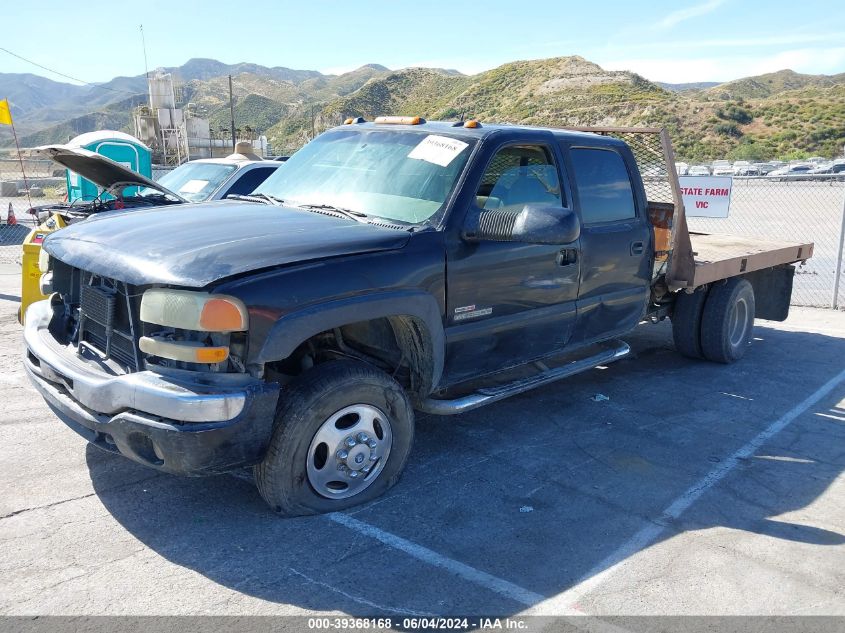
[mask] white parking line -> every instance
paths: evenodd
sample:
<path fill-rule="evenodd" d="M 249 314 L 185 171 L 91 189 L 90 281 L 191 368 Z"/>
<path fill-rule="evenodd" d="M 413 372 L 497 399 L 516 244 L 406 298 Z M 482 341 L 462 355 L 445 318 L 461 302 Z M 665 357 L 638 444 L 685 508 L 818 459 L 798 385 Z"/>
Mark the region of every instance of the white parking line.
<path fill-rule="evenodd" d="M 452 559 L 345 514 L 333 513 L 326 516 L 333 521 L 403 552 L 419 560 L 434 566 L 442 568 L 468 581 L 499 594 L 514 601 L 528 606 L 536 604 L 544 600 L 544 596 L 536 593 Z"/>
<path fill-rule="evenodd" d="M 579 602 L 585 595 L 593 591 L 612 576 L 628 558 L 649 546 L 667 527 L 661 524 L 677 519 L 707 491 L 719 482 L 739 464 L 741 460 L 751 456 L 768 440 L 783 430 L 798 417 L 826 396 L 845 379 L 845 370 L 843 370 L 800 403 L 791 409 L 688 489 L 665 509 L 655 523 L 647 525 L 587 573 L 569 589 L 530 608 L 522 614 L 550 615 L 580 612 Z"/>
<path fill-rule="evenodd" d="M 622 563 L 654 542 L 667 529 L 665 524 L 678 518 L 706 492 L 719 482 L 744 459 L 751 456 L 768 440 L 780 432 L 845 380 L 844 369 L 800 403 L 788 411 L 692 486 L 665 508 L 660 517 L 643 528 L 592 569 L 570 588 L 549 598 L 467 565 L 345 514 L 335 513 L 327 515 L 330 520 L 403 552 L 423 562 L 446 570 L 470 582 L 529 607 L 520 615 L 584 615 L 578 603 L 582 597 L 593 591 L 620 569 Z"/>

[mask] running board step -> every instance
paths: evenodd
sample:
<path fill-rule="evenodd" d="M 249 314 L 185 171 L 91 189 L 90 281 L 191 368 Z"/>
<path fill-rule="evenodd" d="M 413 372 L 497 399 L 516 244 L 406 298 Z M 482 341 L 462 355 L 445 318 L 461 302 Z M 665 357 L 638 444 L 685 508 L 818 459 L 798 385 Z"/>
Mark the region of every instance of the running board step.
<path fill-rule="evenodd" d="M 560 367 L 545 370 L 538 374 L 499 386 L 480 389 L 474 393 L 451 400 L 428 398 L 419 405 L 418 409 L 422 412 L 439 415 L 453 415 L 463 413 L 503 399 L 606 364 L 616 361 L 629 354 L 630 348 L 628 344 L 622 341 L 613 341 L 608 348 L 592 356 L 577 360 Z"/>

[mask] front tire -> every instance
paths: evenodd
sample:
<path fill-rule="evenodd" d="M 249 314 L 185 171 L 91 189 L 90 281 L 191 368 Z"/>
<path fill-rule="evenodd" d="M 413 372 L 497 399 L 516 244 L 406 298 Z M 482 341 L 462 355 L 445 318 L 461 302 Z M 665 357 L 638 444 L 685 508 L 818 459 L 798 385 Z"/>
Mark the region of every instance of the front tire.
<path fill-rule="evenodd" d="M 260 494 L 275 511 L 287 517 L 339 511 L 377 498 L 398 482 L 413 443 L 414 425 L 413 409 L 403 388 L 385 373 L 363 362 L 343 360 L 322 364 L 304 373 L 284 388 L 276 414 L 273 435 L 264 460 L 255 467 L 255 478 Z"/>
<path fill-rule="evenodd" d="M 723 363 L 732 363 L 743 357 L 751 340 L 755 315 L 755 298 L 752 286 L 746 279 L 735 277 L 711 287 L 704 306 L 701 325 L 701 347 L 704 357 L 711 361 Z"/>

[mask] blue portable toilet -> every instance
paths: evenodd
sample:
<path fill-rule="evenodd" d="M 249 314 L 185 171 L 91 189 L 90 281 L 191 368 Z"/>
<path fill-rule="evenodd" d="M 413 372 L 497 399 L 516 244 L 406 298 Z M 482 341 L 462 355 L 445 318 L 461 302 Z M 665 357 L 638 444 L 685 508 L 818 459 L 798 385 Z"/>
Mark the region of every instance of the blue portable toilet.
<path fill-rule="evenodd" d="M 134 137 L 122 132 L 110 130 L 105 130 L 81 134 L 67 143 L 68 146 L 82 148 L 105 156 L 148 178 L 152 178 L 152 165 L 150 148 Z M 103 192 L 96 185 L 67 169 L 67 182 L 68 202 L 79 200 L 88 201 L 93 200 Z M 138 191 L 137 187 L 124 189 L 124 195 L 134 195 Z"/>

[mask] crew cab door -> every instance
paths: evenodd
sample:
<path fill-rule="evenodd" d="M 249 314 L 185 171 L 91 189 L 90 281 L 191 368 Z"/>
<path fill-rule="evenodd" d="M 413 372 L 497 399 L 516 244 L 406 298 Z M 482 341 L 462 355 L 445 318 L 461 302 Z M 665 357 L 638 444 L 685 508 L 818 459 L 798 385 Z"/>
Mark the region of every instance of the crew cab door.
<path fill-rule="evenodd" d="M 650 294 L 653 252 L 652 231 L 647 219 L 645 197 L 634 159 L 623 145 L 581 147 L 572 144 L 563 148 L 570 174 L 575 204 L 581 218 L 582 227 L 580 239 L 581 253 L 580 282 L 577 304 L 577 320 L 571 339 L 572 345 L 611 338 L 633 329 L 644 316 Z"/>
<path fill-rule="evenodd" d="M 579 274 L 578 244 L 541 244 L 510 241 L 480 241 L 471 243 L 461 238 L 462 223 L 475 213 L 485 213 L 495 209 L 521 211 L 526 204 L 553 205 L 565 213 L 570 202 L 569 189 L 560 175 L 560 158 L 553 136 L 549 134 L 547 143 L 516 139 L 485 147 L 475 161 L 478 167 L 464 184 L 463 208 L 452 210 L 458 220 L 447 233 L 446 360 L 443 384 L 450 384 L 544 356 L 565 346 L 575 324 L 575 311 Z"/>

